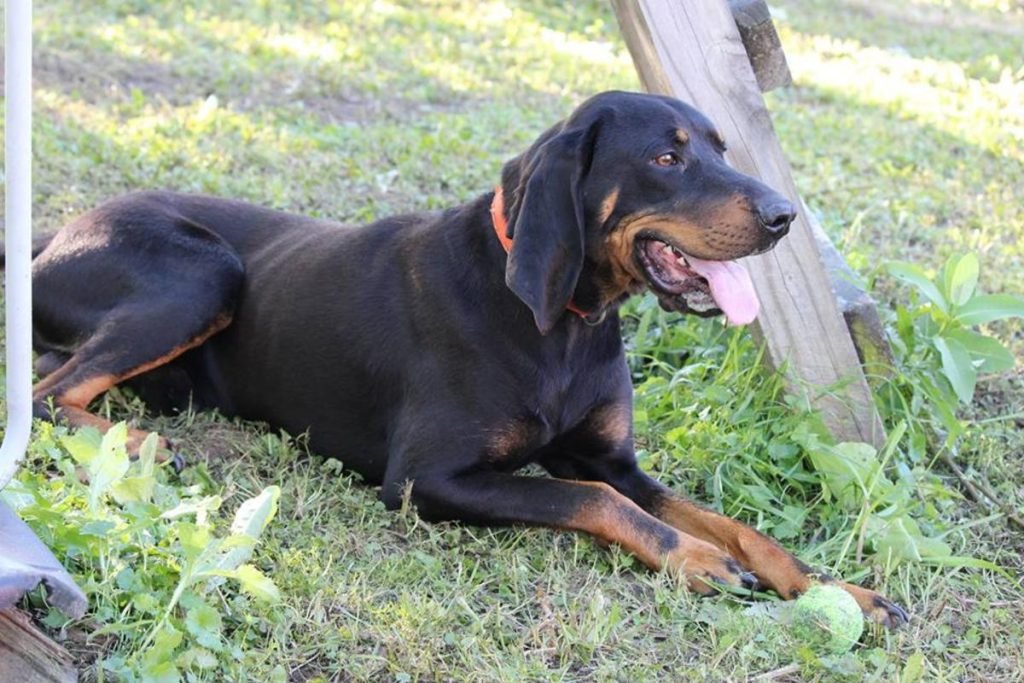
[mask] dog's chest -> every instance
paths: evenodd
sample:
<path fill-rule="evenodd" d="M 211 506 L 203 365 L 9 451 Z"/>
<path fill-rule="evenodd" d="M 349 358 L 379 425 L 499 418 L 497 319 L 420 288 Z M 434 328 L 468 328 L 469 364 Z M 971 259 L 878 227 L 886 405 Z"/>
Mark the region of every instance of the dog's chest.
<path fill-rule="evenodd" d="M 585 428 L 591 416 L 623 393 L 622 381 L 628 382 L 628 376 L 621 371 L 622 356 L 616 355 L 595 358 L 591 348 L 572 349 L 547 363 L 522 368 L 509 388 L 513 390 L 504 415 L 492 417 L 486 427 L 486 449 L 489 460 L 512 470 L 533 460 L 534 456 L 561 437 Z"/>

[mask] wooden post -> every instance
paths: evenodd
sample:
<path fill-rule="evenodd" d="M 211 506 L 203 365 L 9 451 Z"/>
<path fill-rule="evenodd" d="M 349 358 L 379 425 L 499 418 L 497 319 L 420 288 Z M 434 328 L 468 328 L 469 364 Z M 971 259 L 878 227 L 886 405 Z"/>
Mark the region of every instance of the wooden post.
<path fill-rule="evenodd" d="M 790 85 L 792 80 L 783 49 L 765 0 L 729 0 L 730 9 L 736 23 L 743 44 L 760 89 L 763 92 Z"/>
<path fill-rule="evenodd" d="M 697 107 L 715 123 L 729 145 L 728 160 L 734 168 L 759 178 L 800 206 L 801 202 L 741 39 L 727 0 L 611 0 L 642 84 L 648 91 L 672 95 Z M 882 445 L 885 435 L 855 350 L 835 300 L 805 216 L 798 216 L 789 234 L 772 252 L 747 259 L 762 306 L 755 333 L 765 342 L 769 361 L 776 367 L 787 367 L 791 390 L 809 397 L 837 439 Z"/>
<path fill-rule="evenodd" d="M 15 683 L 73 683 L 79 679 L 71 655 L 64 649 L 49 639 L 33 625 L 29 616 L 13 609 L 0 610 L 0 681 Z"/>

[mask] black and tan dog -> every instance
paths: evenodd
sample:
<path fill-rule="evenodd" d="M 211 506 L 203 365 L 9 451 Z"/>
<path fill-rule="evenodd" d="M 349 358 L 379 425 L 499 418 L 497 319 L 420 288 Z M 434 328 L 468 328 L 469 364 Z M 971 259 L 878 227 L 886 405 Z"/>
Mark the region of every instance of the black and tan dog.
<path fill-rule="evenodd" d="M 791 203 L 758 181 L 731 170 L 723 160 L 724 142 L 706 118 L 678 100 L 612 91 L 594 97 L 540 137 L 528 151 L 505 165 L 498 190 L 440 214 L 400 216 L 353 229 L 227 200 L 162 192 L 135 193 L 103 205 L 66 226 L 34 261 L 34 329 L 41 379 L 34 391 L 38 414 L 102 428 L 109 424 L 87 411 L 91 400 L 120 382 L 133 386 L 154 409 L 170 409 L 188 402 L 308 435 L 311 446 L 380 485 L 387 506 L 398 506 L 407 481 L 420 516 L 482 524 L 532 524 L 582 531 L 629 550 L 651 567 L 681 571 L 695 591 L 712 592 L 714 583 L 749 587 L 757 581 L 788 599 L 799 595 L 814 577 L 812 570 L 754 529 L 686 501 L 641 472 L 635 463 L 631 423 L 632 397 L 616 308 L 628 296 L 650 288 L 666 309 L 750 321 L 757 303 L 746 271 L 733 260 L 769 249 L 786 233 L 795 213 Z M 870 617 L 895 627 L 908 618 L 902 609 L 870 590 L 843 584 Z M 515 476 L 526 463 L 540 463 L 552 478 Z"/>

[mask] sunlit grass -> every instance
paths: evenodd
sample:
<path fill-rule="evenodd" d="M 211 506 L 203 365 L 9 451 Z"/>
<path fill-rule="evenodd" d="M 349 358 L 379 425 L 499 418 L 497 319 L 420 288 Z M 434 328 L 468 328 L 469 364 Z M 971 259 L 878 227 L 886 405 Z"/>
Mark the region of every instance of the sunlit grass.
<path fill-rule="evenodd" d="M 288 17 L 291 21 L 268 21 L 259 11 L 183 8 L 184 24 L 170 26 L 167 8 L 153 8 L 149 14 L 111 17 L 101 13 L 95 23 L 66 27 L 54 21 L 36 20 L 43 37 L 82 46 L 92 42 L 119 56 L 165 64 L 183 75 L 194 74 L 215 62 L 220 72 L 214 85 L 242 91 L 260 91 L 267 83 L 291 88 L 300 98 L 304 87 L 326 96 L 344 97 L 356 90 L 387 96 L 431 96 L 429 86 L 478 97 L 498 93 L 543 93 L 562 97 L 614 87 L 636 87 L 636 78 L 624 47 L 617 41 L 602 40 L 599 24 L 580 27 L 591 34 L 548 27 L 535 14 L 502 2 L 481 3 L 457 2 L 438 3 L 425 12 L 420 4 L 347 2 L 330 4 Z"/>
<path fill-rule="evenodd" d="M 993 290 L 1021 291 L 1024 277 L 1015 265 L 1024 255 L 1024 211 L 1015 189 L 1024 185 L 1024 93 L 1023 62 L 1005 62 L 999 39 L 990 44 L 1000 49 L 987 54 L 983 48 L 968 54 L 960 41 L 942 38 L 940 32 L 920 30 L 901 36 L 889 13 L 894 7 L 857 2 L 837 8 L 836 16 L 815 14 L 817 0 L 790 0 L 780 30 L 797 87 L 772 95 L 777 126 L 797 171 L 799 186 L 855 266 L 869 271 L 881 255 L 938 265 L 949 252 L 969 250 L 979 251 L 986 265 L 981 286 Z M 824 31 L 834 24 L 836 36 Z"/>
<path fill-rule="evenodd" d="M 962 65 L 942 59 L 912 57 L 900 52 L 821 35 L 808 35 L 789 30 L 782 35 L 796 82 L 857 100 L 861 104 L 876 106 L 950 134 L 966 142 L 1019 161 L 1024 161 L 1024 83 L 1007 66 L 995 82 L 970 77 Z"/>

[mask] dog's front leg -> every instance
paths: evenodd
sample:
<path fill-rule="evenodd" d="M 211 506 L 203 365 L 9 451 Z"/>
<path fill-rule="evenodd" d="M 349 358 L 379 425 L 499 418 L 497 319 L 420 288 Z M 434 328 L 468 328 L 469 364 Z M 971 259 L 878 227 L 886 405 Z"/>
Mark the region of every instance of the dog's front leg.
<path fill-rule="evenodd" d="M 625 401 L 603 405 L 594 411 L 578 430 L 565 439 L 564 449 L 556 455 L 541 460 L 541 464 L 555 476 L 576 480 L 605 482 L 652 516 L 691 537 L 711 544 L 725 552 L 756 577 L 759 583 L 787 599 L 794 599 L 808 589 L 814 581 L 833 582 L 832 578 L 813 569 L 785 550 L 776 541 L 740 522 L 702 507 L 677 494 L 639 469 L 632 445 L 632 431 L 630 427 L 631 405 Z M 908 620 L 908 614 L 899 606 L 872 590 L 841 582 L 836 582 L 856 599 L 867 617 L 891 627 L 900 626 Z"/>
<path fill-rule="evenodd" d="M 817 572 L 784 549 L 773 539 L 740 522 L 702 507 L 655 483 L 657 490 L 650 498 L 649 510 L 659 518 L 684 532 L 728 551 L 741 565 L 755 574 L 759 581 L 786 599 L 794 599 L 808 589 L 814 581 L 834 582 L 827 574 Z M 908 615 L 901 607 L 874 591 L 840 581 L 835 582 L 854 597 L 867 617 L 891 628 L 907 623 Z"/>
<path fill-rule="evenodd" d="M 638 557 L 643 563 L 656 570 L 664 567 L 683 574 L 692 590 L 704 594 L 715 592 L 715 584 L 750 588 L 755 581 L 729 554 L 712 544 L 694 537 L 656 518 L 607 484 L 518 476 L 499 472 L 485 471 L 447 477 L 418 478 L 412 481 L 411 498 L 422 517 L 433 520 L 457 520 L 484 525 L 505 525 L 518 524 L 537 525 L 585 532 L 605 542 L 616 544 Z"/>

